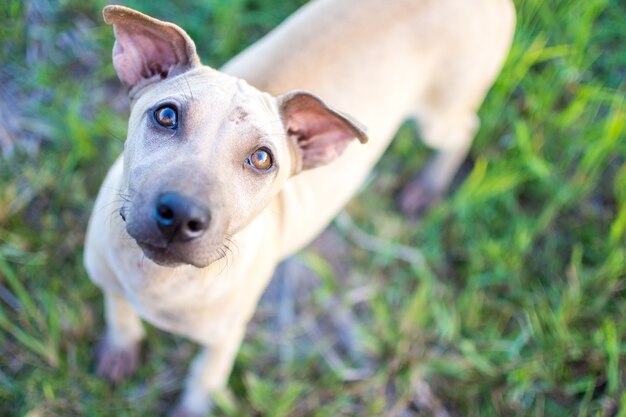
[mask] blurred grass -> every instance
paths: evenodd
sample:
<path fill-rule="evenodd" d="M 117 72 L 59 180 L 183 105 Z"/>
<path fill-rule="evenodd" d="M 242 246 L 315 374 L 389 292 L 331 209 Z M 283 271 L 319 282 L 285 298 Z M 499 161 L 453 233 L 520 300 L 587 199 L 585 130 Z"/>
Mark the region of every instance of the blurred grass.
<path fill-rule="evenodd" d="M 359 344 L 373 364 L 374 375 L 362 381 L 346 383 L 324 356 L 324 345 L 308 340 L 314 347 L 281 361 L 277 346 L 265 342 L 262 320 L 240 352 L 231 382 L 234 398 L 220 398 L 219 416 L 332 416 L 429 415 L 410 407 L 417 381 L 426 380 L 446 407 L 457 416 L 626 416 L 626 299 L 626 158 L 625 107 L 626 49 L 624 29 L 626 6 L 621 0 L 518 0 L 518 30 L 506 67 L 480 111 L 482 125 L 466 168 L 468 175 L 445 201 L 417 223 L 407 223 L 394 206 L 394 192 L 423 162 L 430 152 L 415 139 L 415 129 L 407 123 L 380 163 L 368 187 L 346 210 L 362 231 L 421 250 L 425 263 L 400 261 L 395 246 L 374 252 L 362 249 L 345 227 L 337 230 L 348 241 L 347 270 L 339 272 L 323 257 L 311 252 L 300 257 L 322 280 L 308 298 L 307 313 L 322 315 L 333 296 L 355 317 Z M 6 1 L 0 11 L 0 336 L 0 416 L 151 416 L 168 408 L 177 396 L 193 347 L 187 341 L 150 329 L 140 374 L 114 388 L 93 376 L 92 350 L 103 327 L 99 292 L 86 278 L 81 259 L 83 235 L 92 202 L 108 166 L 122 149 L 127 113 L 126 100 L 111 66 L 112 32 L 101 22 L 100 11 L 106 1 Z M 305 1 L 251 0 L 181 0 L 165 3 L 142 0 L 128 5 L 182 25 L 194 38 L 205 63 L 217 66 L 278 23 Z"/>

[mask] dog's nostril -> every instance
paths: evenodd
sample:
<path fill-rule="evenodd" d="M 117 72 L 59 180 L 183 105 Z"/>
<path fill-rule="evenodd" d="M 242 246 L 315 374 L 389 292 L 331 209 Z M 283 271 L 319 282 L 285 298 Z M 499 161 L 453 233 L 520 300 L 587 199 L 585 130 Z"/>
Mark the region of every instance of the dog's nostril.
<path fill-rule="evenodd" d="M 159 204 L 156 208 L 156 213 L 157 215 L 160 220 L 165 222 L 165 223 L 173 221 L 175 216 L 174 212 L 168 205 L 164 204 Z"/>
<path fill-rule="evenodd" d="M 187 226 L 190 231 L 193 232 L 199 232 L 205 229 L 203 222 L 194 220 L 193 220 L 189 222 L 188 222 Z"/>

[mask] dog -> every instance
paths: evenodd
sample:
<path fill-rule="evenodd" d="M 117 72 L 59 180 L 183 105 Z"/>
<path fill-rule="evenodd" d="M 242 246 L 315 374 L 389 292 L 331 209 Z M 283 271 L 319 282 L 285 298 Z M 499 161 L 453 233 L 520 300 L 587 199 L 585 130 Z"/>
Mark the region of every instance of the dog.
<path fill-rule="evenodd" d="M 278 262 L 302 248 L 323 229 L 354 194 L 390 142 L 399 125 L 408 117 L 417 118 L 423 139 L 438 150 L 429 165 L 401 192 L 400 205 L 408 213 L 430 205 L 445 191 L 468 150 L 478 124 L 476 112 L 500 70 L 511 43 L 516 17 L 511 0 L 396 0 L 316 0 L 303 7 L 280 26 L 226 64 L 220 71 L 201 65 L 192 39 L 179 27 L 122 6 L 106 6 L 103 12 L 105 22 L 114 26 L 113 65 L 128 92 L 131 109 L 124 151 L 107 174 L 98 196 L 86 234 L 84 261 L 90 279 L 104 291 L 106 329 L 97 358 L 97 373 L 114 382 L 132 374 L 138 363 L 139 344 L 144 336 L 142 318 L 161 329 L 186 336 L 204 347 L 192 364 L 181 399 L 172 416 L 201 416 L 212 408 L 211 393 L 225 386 L 248 322 Z M 112 206 L 120 215 L 110 216 Z"/>

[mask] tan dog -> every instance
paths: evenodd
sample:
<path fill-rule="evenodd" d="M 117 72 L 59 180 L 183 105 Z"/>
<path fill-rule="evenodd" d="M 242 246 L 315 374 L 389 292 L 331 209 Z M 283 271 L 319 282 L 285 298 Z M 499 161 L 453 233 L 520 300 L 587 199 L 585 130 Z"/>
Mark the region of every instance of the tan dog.
<path fill-rule="evenodd" d="M 510 0 L 317 0 L 306 6 L 271 33 L 231 61 L 220 72 L 201 65 L 192 41 L 182 29 L 120 6 L 105 7 L 104 21 L 114 25 L 116 40 L 112 58 L 119 77 L 129 90 L 131 112 L 124 154 L 111 168 L 100 191 L 88 229 L 84 261 L 91 279 L 103 289 L 105 300 L 107 331 L 99 356 L 98 373 L 114 381 L 131 374 L 137 365 L 138 345 L 144 334 L 140 317 L 160 328 L 182 334 L 205 346 L 193 364 L 176 415 L 204 415 L 211 406 L 210 393 L 224 386 L 251 315 L 278 262 L 306 244 L 324 228 L 359 187 L 405 117 L 417 116 L 425 141 L 441 150 L 423 176 L 405 191 L 402 204 L 409 211 L 423 206 L 445 190 L 470 144 L 476 128 L 476 111 L 499 70 L 510 45 L 514 24 L 514 11 Z M 111 207 L 119 208 L 119 216 L 110 217 Z M 363 125 L 335 108 L 350 112 Z"/>

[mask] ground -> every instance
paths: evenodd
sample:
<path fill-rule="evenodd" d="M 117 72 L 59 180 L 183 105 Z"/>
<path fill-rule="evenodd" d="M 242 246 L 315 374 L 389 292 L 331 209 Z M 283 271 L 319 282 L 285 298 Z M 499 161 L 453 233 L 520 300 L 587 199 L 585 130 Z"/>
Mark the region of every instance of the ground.
<path fill-rule="evenodd" d="M 481 129 L 451 195 L 417 221 L 404 218 L 396 207 L 395 195 L 431 152 L 418 141 L 415 126 L 407 122 L 362 191 L 317 242 L 281 268 L 251 324 L 229 384 L 230 395 L 220 396 L 215 416 L 553 416 L 626 416 L 626 111 L 624 100 L 626 89 L 626 3 L 621 0 L 518 0 L 518 30 L 505 68 L 480 110 Z M 149 327 L 138 375 L 113 387 L 95 376 L 93 353 L 103 326 L 100 292 L 88 281 L 81 262 L 85 226 L 103 174 L 122 148 L 129 107 L 111 64 L 112 32 L 100 19 L 103 1 L 5 0 L 0 11 L 0 367 L 0 416 L 151 416 L 167 411 L 179 393 L 194 346 L 189 342 Z M 254 0 L 178 0 L 165 3 L 142 0 L 129 5 L 183 26 L 196 41 L 204 63 L 217 66 L 278 23 L 304 1 Z"/>

